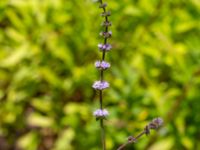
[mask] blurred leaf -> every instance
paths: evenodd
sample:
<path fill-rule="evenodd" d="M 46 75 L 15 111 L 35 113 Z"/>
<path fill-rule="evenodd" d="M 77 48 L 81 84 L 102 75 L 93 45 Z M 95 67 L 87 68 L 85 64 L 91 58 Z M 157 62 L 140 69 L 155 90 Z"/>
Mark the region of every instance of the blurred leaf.
<path fill-rule="evenodd" d="M 158 143 L 156 143 L 149 148 L 149 150 L 162 150 L 160 149 L 164 150 L 168 150 L 172 148 L 174 143 L 172 138 L 169 137 L 162 140 L 156 142 Z"/>
<path fill-rule="evenodd" d="M 195 149 L 194 148 L 193 140 L 191 138 L 187 137 L 183 137 L 182 139 L 181 137 L 181 141 L 184 146 L 189 150 Z"/>
<path fill-rule="evenodd" d="M 61 84 L 61 82 L 58 77 L 50 68 L 46 67 L 43 67 L 39 68 L 39 71 L 42 77 L 50 84 L 54 86 L 60 86 Z"/>
<path fill-rule="evenodd" d="M 60 133 L 60 135 L 57 140 L 55 144 L 55 148 L 54 146 L 53 150 L 64 150 L 68 149 L 69 150 L 73 150 L 73 146 L 72 148 L 71 143 L 75 136 L 74 130 L 70 128 L 68 129 L 66 129 Z"/>
<path fill-rule="evenodd" d="M 54 122 L 53 118 L 47 117 L 48 116 L 43 116 L 37 113 L 31 113 L 27 118 L 27 122 L 30 126 L 45 127 L 50 127 L 52 126 Z"/>
<path fill-rule="evenodd" d="M 43 98 L 39 99 L 33 99 L 31 102 L 32 106 L 33 106 L 37 109 L 44 112 L 50 112 L 52 108 L 52 104 L 53 106 L 52 102 L 47 99 L 41 99 Z"/>
<path fill-rule="evenodd" d="M 23 149 L 30 150 L 36 150 L 39 142 L 39 140 L 38 136 L 36 132 L 30 132 L 26 134 L 19 138 L 18 142 L 17 143 L 18 146 Z"/>
<path fill-rule="evenodd" d="M 11 55 L 10 53 L 10 56 L 2 60 L 1 59 L 1 63 L 0 65 L 2 66 L 11 67 L 17 65 L 19 63 L 20 63 L 21 60 L 25 58 L 29 55 L 27 52 L 27 47 L 28 49 L 27 45 L 24 45 L 20 47 L 15 50 L 14 51 Z"/>

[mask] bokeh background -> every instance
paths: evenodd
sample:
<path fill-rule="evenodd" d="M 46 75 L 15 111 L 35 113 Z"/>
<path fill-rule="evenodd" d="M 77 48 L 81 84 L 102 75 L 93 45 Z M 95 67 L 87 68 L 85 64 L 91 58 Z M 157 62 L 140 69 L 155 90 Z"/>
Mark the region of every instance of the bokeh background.
<path fill-rule="evenodd" d="M 99 73 L 94 67 L 94 62 L 100 58 L 101 54 L 96 45 L 104 40 L 98 34 L 103 29 L 100 25 L 103 20 L 100 16 L 101 11 L 96 3 L 91 0 L 0 0 L 0 150 L 101 150 L 99 124 L 92 115 L 93 111 L 99 107 L 98 94 L 91 87 L 94 81 L 99 79 Z M 152 132 L 150 136 L 141 138 L 136 144 L 128 146 L 126 150 L 200 150 L 200 0 L 107 0 L 109 9 L 112 13 L 110 19 L 113 24 L 112 28 L 113 36 L 110 42 L 113 46 L 112 51 L 106 54 L 106 60 L 110 62 L 113 67 L 105 72 L 105 79 L 110 82 L 110 88 L 104 92 L 104 105 L 111 113 L 106 123 L 106 138 L 108 150 L 114 150 L 127 139 L 128 135 L 137 135 L 151 119 L 159 116 L 164 119 L 164 126 L 157 132 Z"/>

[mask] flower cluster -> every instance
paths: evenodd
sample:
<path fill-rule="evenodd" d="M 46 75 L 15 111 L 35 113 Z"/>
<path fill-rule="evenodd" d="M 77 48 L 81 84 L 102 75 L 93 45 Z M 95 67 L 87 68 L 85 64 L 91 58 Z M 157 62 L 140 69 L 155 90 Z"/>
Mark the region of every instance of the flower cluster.
<path fill-rule="evenodd" d="M 93 112 L 93 114 L 96 118 L 97 119 L 105 119 L 109 114 L 109 112 L 105 109 L 101 110 L 103 109 L 97 109 L 97 110 Z"/>
<path fill-rule="evenodd" d="M 105 89 L 109 87 L 109 83 L 105 81 L 95 81 L 92 87 L 97 90 L 101 90 Z"/>
<path fill-rule="evenodd" d="M 110 64 L 108 62 L 104 61 L 96 61 L 95 63 L 95 67 L 100 69 L 104 69 L 104 70 L 110 67 Z"/>
<path fill-rule="evenodd" d="M 112 25 L 112 23 L 108 21 L 104 21 L 101 25 L 107 27 Z M 111 34 L 112 34 L 112 33 L 111 32 Z"/>
<path fill-rule="evenodd" d="M 104 51 L 110 51 L 112 47 L 110 44 L 100 44 L 102 43 L 98 44 L 98 46 L 99 50 Z"/>
<path fill-rule="evenodd" d="M 112 35 L 112 31 L 107 31 L 109 32 L 106 31 L 104 32 L 100 32 L 100 36 L 103 36 L 105 38 L 110 38 Z"/>

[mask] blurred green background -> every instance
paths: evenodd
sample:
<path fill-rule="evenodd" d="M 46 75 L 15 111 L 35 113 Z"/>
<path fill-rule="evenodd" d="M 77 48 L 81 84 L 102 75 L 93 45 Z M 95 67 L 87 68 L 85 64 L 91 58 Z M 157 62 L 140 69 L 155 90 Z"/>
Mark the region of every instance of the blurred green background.
<path fill-rule="evenodd" d="M 99 15 L 101 11 L 96 3 L 91 0 L 0 0 L 0 150 L 101 150 L 99 123 L 92 115 L 93 111 L 99 107 L 98 94 L 91 87 L 94 81 L 99 79 L 99 73 L 94 67 L 94 61 L 100 59 L 101 55 L 96 45 L 104 40 L 98 36 L 102 29 L 100 25 L 103 20 Z M 113 36 L 110 42 L 113 46 L 112 51 L 106 54 L 106 60 L 111 62 L 112 68 L 105 72 L 105 79 L 110 82 L 110 88 L 104 92 L 104 105 L 110 112 L 109 119 L 105 122 L 107 135 L 106 139 L 108 150 L 113 150 L 123 143 L 129 135 L 137 135 L 151 119 L 159 116 L 164 118 L 165 124 L 158 132 L 153 132 L 149 137 L 142 137 L 136 144 L 128 146 L 126 150 L 200 150 L 200 0 L 194 0 L 107 0 L 108 6 L 112 13 L 111 17 Z"/>

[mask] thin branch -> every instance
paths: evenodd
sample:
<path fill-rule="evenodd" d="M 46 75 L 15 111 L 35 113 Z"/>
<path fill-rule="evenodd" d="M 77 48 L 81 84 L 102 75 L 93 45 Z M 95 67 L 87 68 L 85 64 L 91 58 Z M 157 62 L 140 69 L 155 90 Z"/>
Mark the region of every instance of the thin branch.
<path fill-rule="evenodd" d="M 141 133 L 134 138 L 135 137 L 131 136 L 129 137 L 127 142 L 121 145 L 117 150 L 122 150 L 128 145 L 136 142 L 142 135 L 146 134 L 145 130 L 144 132 L 143 130 Z"/>
<path fill-rule="evenodd" d="M 162 118 L 156 118 L 154 119 L 146 126 L 142 132 L 135 137 L 131 136 L 128 137 L 127 142 L 121 145 L 117 150 L 124 150 L 124 149 L 127 145 L 135 143 L 137 140 L 145 134 L 145 135 L 149 135 L 150 134 L 150 130 L 152 129 L 157 130 L 163 123 L 163 122 Z"/>

